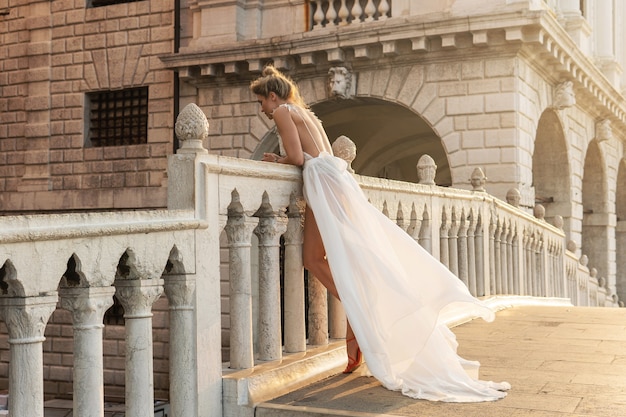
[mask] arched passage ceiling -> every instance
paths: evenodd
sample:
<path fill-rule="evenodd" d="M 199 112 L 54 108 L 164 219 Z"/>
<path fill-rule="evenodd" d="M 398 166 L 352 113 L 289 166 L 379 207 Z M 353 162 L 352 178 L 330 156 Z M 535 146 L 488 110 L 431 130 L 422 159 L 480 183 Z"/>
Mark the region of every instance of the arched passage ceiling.
<path fill-rule="evenodd" d="M 452 183 L 448 160 L 440 139 L 422 118 L 404 107 L 380 100 L 367 98 L 357 98 L 346 100 L 332 100 L 321 102 L 311 107 L 322 121 L 332 143 L 340 135 L 345 135 L 355 143 L 357 148 L 357 155 L 352 165 L 357 174 L 382 177 L 406 181 L 417 182 L 417 162 L 422 155 L 427 154 L 432 157 L 437 165 L 437 175 L 435 181 L 438 185 L 448 186 Z"/>

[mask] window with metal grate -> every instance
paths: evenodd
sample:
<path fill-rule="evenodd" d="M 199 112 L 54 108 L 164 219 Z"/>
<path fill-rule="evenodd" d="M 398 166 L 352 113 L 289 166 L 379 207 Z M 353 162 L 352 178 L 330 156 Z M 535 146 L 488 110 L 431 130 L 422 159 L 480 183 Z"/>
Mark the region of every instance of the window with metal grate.
<path fill-rule="evenodd" d="M 86 94 L 89 108 L 88 116 L 89 126 L 86 146 L 100 147 L 105 146 L 120 146 L 147 143 L 148 103 L 148 87 L 139 87 L 120 90 L 95 92 Z"/>

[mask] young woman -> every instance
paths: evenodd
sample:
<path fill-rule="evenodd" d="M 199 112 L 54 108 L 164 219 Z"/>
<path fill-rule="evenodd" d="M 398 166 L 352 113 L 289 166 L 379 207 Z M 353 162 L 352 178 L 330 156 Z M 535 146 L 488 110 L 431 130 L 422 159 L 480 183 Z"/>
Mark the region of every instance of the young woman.
<path fill-rule="evenodd" d="M 332 155 L 332 149 L 321 123 L 304 103 L 293 80 L 269 65 L 251 86 L 264 114 L 276 123 L 282 155 L 266 152 L 263 161 L 303 166 L 304 195 L 307 205 L 305 213 L 303 254 L 304 266 L 324 284 L 330 292 L 342 301 L 349 323 L 346 337 L 348 357 L 347 373 L 354 371 L 365 357 L 370 372 L 388 389 L 397 390 L 410 397 L 437 401 L 460 402 L 493 401 L 504 397 L 511 385 L 473 379 L 464 371 L 464 366 L 476 368 L 478 363 L 464 360 L 456 354 L 456 338 L 444 323 L 446 318 L 462 311 L 489 321 L 494 320 L 494 313 L 471 295 L 464 284 L 401 229 L 369 203 L 347 168 L 346 162 Z"/>

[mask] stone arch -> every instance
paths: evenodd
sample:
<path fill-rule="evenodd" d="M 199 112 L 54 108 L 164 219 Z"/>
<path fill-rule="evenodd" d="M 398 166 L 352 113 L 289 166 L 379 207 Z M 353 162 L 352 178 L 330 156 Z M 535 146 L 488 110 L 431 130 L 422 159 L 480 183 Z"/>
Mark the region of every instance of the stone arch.
<path fill-rule="evenodd" d="M 626 159 L 622 159 L 618 166 L 616 189 L 616 207 L 615 209 L 617 220 L 615 236 L 616 244 L 616 253 L 621 254 L 626 253 Z M 616 286 L 617 294 L 622 301 L 626 300 L 626 256 L 616 256 Z"/>
<path fill-rule="evenodd" d="M 74 253 L 70 257 L 67 262 L 67 268 L 62 277 L 61 282 L 61 286 L 72 287 L 76 287 L 87 286 L 87 281 L 83 272 L 82 273 L 81 261 L 79 257 Z"/>
<path fill-rule="evenodd" d="M 609 232 L 610 224 L 608 216 L 608 186 L 606 170 L 606 163 L 598 140 L 592 140 L 588 146 L 584 161 L 582 184 L 582 200 L 583 210 L 581 251 L 589 257 L 589 265 L 597 269 L 599 277 L 605 277 L 608 281 L 610 289 L 615 287 L 614 281 L 609 276 L 610 271 L 609 264 Z"/>
<path fill-rule="evenodd" d="M 22 285 L 18 279 L 17 271 L 11 260 L 6 260 L 0 269 L 0 295 L 17 296 L 25 296 L 25 291 Z"/>
<path fill-rule="evenodd" d="M 164 274 L 186 274 L 184 264 L 182 259 L 182 255 L 179 251 L 178 247 L 174 244 L 168 257 L 166 265 L 164 269 Z"/>
<path fill-rule="evenodd" d="M 349 137 L 357 146 L 356 158 L 351 165 L 359 174 L 412 182 L 418 182 L 416 165 L 422 155 L 429 154 L 438 166 L 435 181 L 438 185 L 448 186 L 452 185 L 452 178 L 446 151 L 441 139 L 427 121 L 411 109 L 395 102 L 369 97 L 361 97 L 346 101 L 328 100 L 314 104 L 313 109 L 323 122 L 326 130 L 331 141 L 342 135 Z"/>
<path fill-rule="evenodd" d="M 548 108 L 541 116 L 538 122 L 532 159 L 532 165 L 533 185 L 535 193 L 535 203 L 545 206 L 545 219 L 551 223 L 557 215 L 563 217 L 563 229 L 568 237 L 572 231 L 572 196 L 571 169 L 567 143 L 562 122 L 556 111 Z"/>

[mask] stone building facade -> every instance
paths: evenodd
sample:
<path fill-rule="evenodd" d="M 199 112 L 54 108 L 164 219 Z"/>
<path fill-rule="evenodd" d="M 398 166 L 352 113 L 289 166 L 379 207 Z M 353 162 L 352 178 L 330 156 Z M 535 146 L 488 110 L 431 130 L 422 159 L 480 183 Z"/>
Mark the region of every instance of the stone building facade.
<path fill-rule="evenodd" d="M 438 166 L 436 184 L 471 189 L 469 178 L 478 166 L 487 175 L 487 192 L 504 200 L 510 189 L 519 189 L 521 208 L 531 211 L 537 202 L 544 206 L 548 222 L 560 216 L 572 251 L 589 257 L 589 262 L 608 283 L 608 289 L 626 300 L 626 259 L 618 255 L 626 250 L 626 175 L 623 144 L 626 133 L 624 21 L 626 6 L 615 0 L 465 0 L 461 1 L 369 0 L 290 0 L 225 2 L 212 0 L 149 1 L 37 0 L 0 0 L 0 212 L 9 213 L 126 209 L 166 207 L 167 201 L 166 157 L 177 148 L 172 129 L 178 109 L 192 102 L 200 106 L 211 122 L 207 148 L 211 153 L 255 159 L 264 151 L 277 149 L 277 142 L 272 123 L 265 119 L 247 85 L 271 62 L 297 81 L 305 98 L 323 122 L 332 140 L 344 134 L 358 146 L 353 168 L 361 174 L 415 182 L 417 159 L 428 153 Z M 145 135 L 137 134 L 137 143 L 116 142 L 119 117 L 113 112 L 98 116 L 112 123 L 113 136 L 94 142 L 94 110 L 110 102 L 120 103 L 122 116 L 138 107 L 133 100 L 140 100 Z"/>

